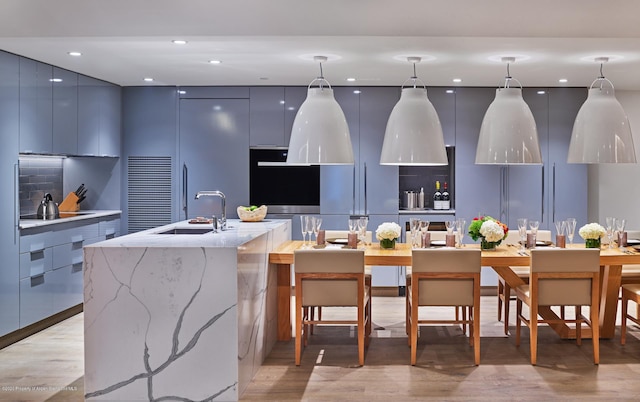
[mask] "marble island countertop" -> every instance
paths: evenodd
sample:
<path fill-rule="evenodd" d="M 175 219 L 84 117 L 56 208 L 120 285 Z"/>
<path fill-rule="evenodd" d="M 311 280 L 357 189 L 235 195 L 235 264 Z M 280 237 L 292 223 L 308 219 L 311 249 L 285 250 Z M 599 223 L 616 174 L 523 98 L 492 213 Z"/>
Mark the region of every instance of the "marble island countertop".
<path fill-rule="evenodd" d="M 238 219 L 228 219 L 227 223 L 228 229 L 224 231 L 220 230 L 216 233 L 212 231 L 205 233 L 197 233 L 202 230 L 213 229 L 212 224 L 191 224 L 187 221 L 182 221 L 112 239 L 92 245 L 100 247 L 146 247 L 155 248 L 190 247 L 235 248 L 265 233 L 282 224 L 285 220 L 268 219 L 260 222 L 243 222 Z M 162 232 L 171 232 L 177 228 L 180 234 L 166 233 Z M 187 234 L 183 232 L 192 230 L 196 233 Z"/>
<path fill-rule="evenodd" d="M 19 229 L 29 229 L 44 226 L 54 225 L 74 221 L 105 217 L 115 215 L 120 215 L 122 211 L 118 210 L 85 210 L 72 213 L 61 212 L 61 217 L 57 219 L 26 219 L 20 218 L 19 223 Z"/>

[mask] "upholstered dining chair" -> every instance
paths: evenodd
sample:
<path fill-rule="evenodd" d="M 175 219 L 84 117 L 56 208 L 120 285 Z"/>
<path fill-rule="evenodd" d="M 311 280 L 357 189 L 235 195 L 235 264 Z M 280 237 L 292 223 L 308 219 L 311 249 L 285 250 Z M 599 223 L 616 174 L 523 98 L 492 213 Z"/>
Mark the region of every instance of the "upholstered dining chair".
<path fill-rule="evenodd" d="M 621 334 L 621 343 L 623 346 L 626 342 L 627 320 L 631 320 L 636 324 L 640 325 L 640 316 L 633 316 L 628 313 L 628 303 L 630 300 L 636 302 L 636 311 L 638 311 L 638 306 L 640 306 L 640 284 L 624 284 L 621 286 L 622 292 L 622 307 L 621 316 L 622 314 Z"/>
<path fill-rule="evenodd" d="M 623 285 L 630 284 L 640 284 L 640 264 L 627 264 L 622 266 L 621 279 L 621 290 Z M 636 240 L 640 239 L 640 231 L 634 230 L 627 230 L 627 240 Z M 640 304 L 636 304 L 636 317 L 640 317 Z"/>
<path fill-rule="evenodd" d="M 581 346 L 581 329 L 583 322 L 591 327 L 592 333 L 593 352 L 594 364 L 599 364 L 599 295 L 600 249 L 579 249 L 542 248 L 531 250 L 530 283 L 516 287 L 517 304 L 516 345 L 520 346 L 521 324 L 525 323 L 530 329 L 530 356 L 531 364 L 535 365 L 537 361 L 537 353 L 538 323 L 552 324 L 557 323 L 575 323 L 577 344 Z M 539 306 L 575 306 L 575 319 L 565 317 L 552 320 L 538 319 Z M 590 312 L 590 319 L 583 316 L 581 310 L 581 306 L 589 306 Z M 529 306 L 529 318 L 524 317 L 522 310 L 523 303 Z"/>
<path fill-rule="evenodd" d="M 295 364 L 300 365 L 303 345 L 307 345 L 310 325 L 327 324 L 357 324 L 357 333 L 359 364 L 364 366 L 364 357 L 365 347 L 368 343 L 371 330 L 371 312 L 370 281 L 365 278 L 364 259 L 364 249 L 307 249 L 294 251 L 295 293 Z M 308 314 L 309 306 L 358 307 L 355 320 L 331 320 L 311 319 Z"/>
<path fill-rule="evenodd" d="M 498 299 L 498 321 L 503 320 L 504 326 L 504 330 L 505 336 L 509 334 L 510 301 L 516 301 L 515 295 L 512 296 L 512 287 L 500 276 L 498 276 L 498 287 L 497 291 Z M 514 230 L 510 229 L 506 237 L 503 241 L 503 244 L 519 246 L 520 239 L 519 234 L 517 229 Z M 529 281 L 529 266 L 510 266 L 511 270 L 525 282 Z M 538 230 L 536 241 L 551 241 L 551 230 Z M 562 316 L 564 316 L 564 310 L 562 310 Z"/>
<path fill-rule="evenodd" d="M 412 249 L 412 264 L 411 281 L 407 288 L 406 300 L 407 312 L 408 340 L 411 350 L 411 365 L 415 365 L 417 358 L 417 348 L 418 328 L 419 324 L 468 324 L 470 329 L 469 343 L 474 347 L 474 362 L 477 366 L 480 361 L 480 293 L 481 253 L 479 249 L 464 249 L 443 248 L 439 249 Z M 419 319 L 419 306 L 446 306 L 461 307 L 468 309 L 468 318 L 447 320 L 435 320 Z"/>

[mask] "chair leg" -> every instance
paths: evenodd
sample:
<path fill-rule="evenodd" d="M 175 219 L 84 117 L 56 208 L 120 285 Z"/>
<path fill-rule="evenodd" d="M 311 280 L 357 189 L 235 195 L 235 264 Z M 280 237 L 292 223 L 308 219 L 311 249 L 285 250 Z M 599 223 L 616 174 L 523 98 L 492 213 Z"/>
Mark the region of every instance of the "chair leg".
<path fill-rule="evenodd" d="M 511 293 L 511 289 L 510 285 L 505 282 L 503 287 L 504 309 L 504 331 L 505 335 L 509 335 L 509 323 L 510 305 Z"/>
<path fill-rule="evenodd" d="M 626 337 L 628 306 L 628 299 L 625 295 L 623 290 L 622 299 L 621 314 L 622 318 L 621 327 L 621 345 L 625 345 L 626 341 Z"/>
<path fill-rule="evenodd" d="M 409 293 L 409 289 L 408 289 L 410 285 L 407 285 L 407 287 L 405 295 L 405 330 L 408 337 L 410 334 L 410 314 Z"/>
<path fill-rule="evenodd" d="M 479 365 L 480 361 L 480 305 L 476 303 L 473 307 L 473 320 L 472 324 L 474 355 L 475 365 Z"/>
<path fill-rule="evenodd" d="M 498 321 L 502 321 L 502 311 L 504 288 L 502 281 L 499 278 L 498 285 L 497 293 L 498 299 Z"/>
<path fill-rule="evenodd" d="M 577 345 L 581 345 L 582 336 L 581 335 L 582 319 L 578 317 L 581 317 L 581 306 L 575 306 L 575 313 L 577 321 L 576 324 L 576 339 Z"/>
<path fill-rule="evenodd" d="M 296 301 L 295 334 L 295 362 L 296 366 L 300 366 L 301 362 L 302 340 L 302 332 L 303 330 L 302 325 L 303 309 L 300 297 L 296 297 Z"/>
<path fill-rule="evenodd" d="M 475 336 L 474 332 L 474 328 L 475 316 L 474 316 L 472 311 L 473 307 L 471 306 L 467 306 L 469 307 L 463 307 L 463 309 L 468 309 L 468 313 L 469 321 L 471 321 L 469 324 L 469 345 L 473 347 L 474 341 L 474 336 Z M 467 319 L 465 318 L 463 317 L 463 319 Z"/>
<path fill-rule="evenodd" d="M 516 346 L 520 346 L 521 325 L 522 304 L 522 302 L 518 298 L 516 308 L 517 308 L 516 321 Z"/>
<path fill-rule="evenodd" d="M 465 306 L 461 306 L 462 314 L 462 318 L 463 322 L 462 326 L 463 334 L 467 335 L 466 334 L 466 330 L 467 324 L 466 325 L 467 315 L 467 310 L 466 312 L 467 307 Z M 456 306 L 456 313 L 458 309 Z M 456 319 L 458 319 L 457 316 Z"/>
<path fill-rule="evenodd" d="M 411 331 L 410 335 L 411 349 L 411 365 L 415 365 L 417 358 L 417 344 L 418 322 L 418 305 L 417 303 L 418 295 L 414 295 L 412 291 L 411 312 L 410 311 L 411 319 Z"/>
<path fill-rule="evenodd" d="M 590 321 L 592 332 L 592 339 L 594 359 L 594 364 L 599 365 L 599 342 L 600 338 L 599 329 L 599 313 L 597 305 L 594 307 L 592 304 L 590 307 Z"/>
<path fill-rule="evenodd" d="M 529 325 L 530 333 L 530 344 L 531 364 L 536 366 L 537 360 L 537 341 L 538 333 L 537 328 L 538 330 L 537 306 L 533 305 L 535 306 L 530 306 L 530 327 Z"/>
<path fill-rule="evenodd" d="M 358 334 L 358 349 L 359 365 L 362 366 L 364 365 L 365 340 L 365 306 L 363 306 L 358 308 L 358 322 L 357 326 Z"/>
<path fill-rule="evenodd" d="M 309 316 L 311 321 L 313 321 L 315 316 L 315 308 L 317 307 L 312 306 L 308 307 L 308 308 L 310 312 Z M 314 330 L 314 326 L 315 325 L 311 324 L 309 326 L 309 334 L 312 335 L 313 335 Z M 318 308 L 320 308 L 319 306 Z"/>

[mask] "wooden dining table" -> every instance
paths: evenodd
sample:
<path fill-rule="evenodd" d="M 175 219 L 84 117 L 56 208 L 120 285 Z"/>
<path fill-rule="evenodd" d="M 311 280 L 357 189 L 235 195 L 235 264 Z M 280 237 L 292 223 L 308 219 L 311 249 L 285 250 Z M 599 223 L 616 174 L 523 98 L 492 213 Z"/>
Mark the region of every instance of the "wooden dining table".
<path fill-rule="evenodd" d="M 613 338 L 615 334 L 615 326 L 617 313 L 619 289 L 621 282 L 622 265 L 640 264 L 640 253 L 631 247 L 623 248 L 609 248 L 605 245 L 600 251 L 600 322 L 600 338 Z M 304 246 L 302 241 L 286 241 L 269 254 L 269 262 L 277 267 L 278 329 L 278 340 L 289 341 L 292 335 L 291 306 L 291 268 L 294 258 L 294 251 Z M 519 246 L 502 244 L 492 251 L 482 251 L 481 262 L 483 266 L 490 266 L 513 288 L 526 283 L 510 267 L 515 266 L 530 266 L 530 252 L 519 253 Z M 365 251 L 365 264 L 375 266 L 412 266 L 411 245 L 397 242 L 395 249 L 382 249 L 377 242 L 363 247 Z M 562 338 L 575 338 L 575 329 L 564 324 L 549 324 Z M 539 315 L 545 319 L 558 319 L 556 313 L 549 307 L 540 306 Z M 582 337 L 591 337 L 590 329 L 582 329 Z M 575 244 L 566 246 L 573 248 L 584 248 L 584 244 Z M 471 248 L 480 246 L 468 244 L 463 246 Z"/>

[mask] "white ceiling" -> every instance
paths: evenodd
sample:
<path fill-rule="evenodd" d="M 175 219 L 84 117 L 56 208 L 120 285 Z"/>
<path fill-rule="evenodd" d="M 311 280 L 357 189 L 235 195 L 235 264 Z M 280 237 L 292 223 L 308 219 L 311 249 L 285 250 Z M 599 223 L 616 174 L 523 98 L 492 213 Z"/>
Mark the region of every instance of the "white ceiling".
<path fill-rule="evenodd" d="M 589 86 L 599 73 L 594 57 L 608 56 L 613 59 L 604 66 L 604 73 L 618 89 L 640 90 L 640 0 L 626 0 L 308 0 L 1 0 L 0 5 L 0 49 L 123 85 L 306 85 L 319 74 L 318 65 L 311 60 L 315 54 L 330 57 L 324 65 L 324 75 L 332 85 L 399 85 L 413 73 L 406 56 L 421 56 L 425 59 L 417 67 L 418 76 L 429 86 L 497 86 L 507 71 L 499 60 L 502 55 L 518 57 L 510 72 L 525 86 Z M 170 43 L 174 38 L 187 40 L 188 44 L 180 46 Z M 82 57 L 70 57 L 68 51 L 82 51 Z M 154 77 L 154 83 L 143 83 L 143 77 Z M 453 85 L 452 78 L 463 78 L 463 83 Z M 211 59 L 222 60 L 220 65 L 208 64 Z M 569 79 L 567 84 L 559 84 L 559 78 Z M 355 83 L 346 82 L 347 77 L 357 78 Z"/>

